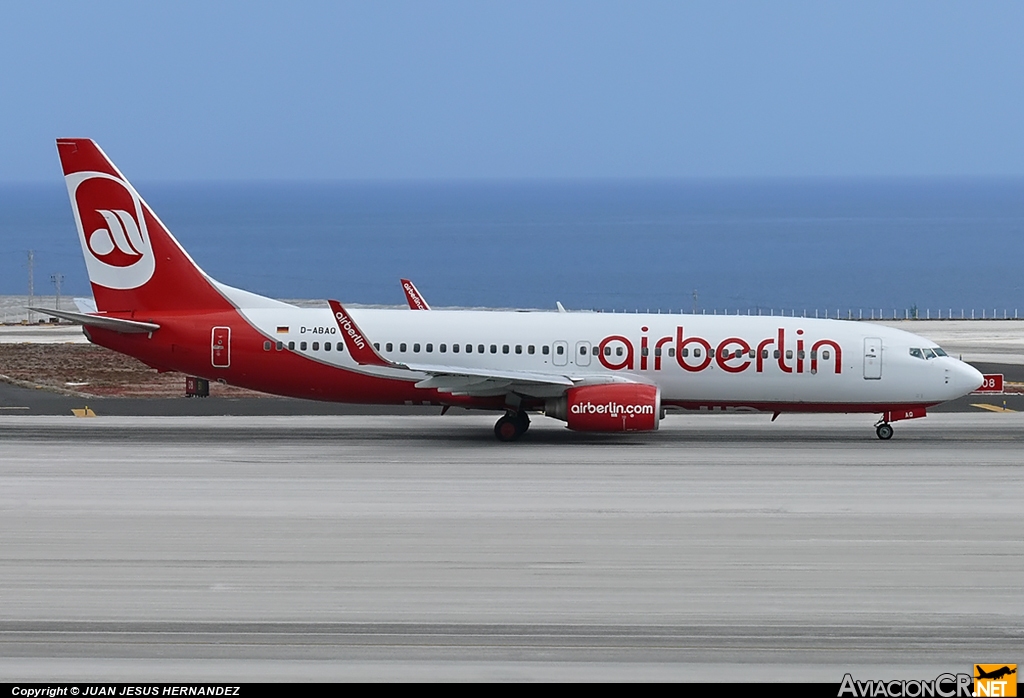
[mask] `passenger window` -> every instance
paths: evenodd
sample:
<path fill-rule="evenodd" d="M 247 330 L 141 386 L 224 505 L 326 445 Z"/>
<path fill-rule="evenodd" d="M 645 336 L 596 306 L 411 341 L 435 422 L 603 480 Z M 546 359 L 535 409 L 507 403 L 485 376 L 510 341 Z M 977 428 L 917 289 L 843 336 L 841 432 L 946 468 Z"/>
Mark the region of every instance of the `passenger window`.
<path fill-rule="evenodd" d="M 420 349 L 421 348 L 419 343 L 414 343 L 413 346 L 413 352 L 415 353 L 419 353 Z"/>
<path fill-rule="evenodd" d="M 494 354 L 497 353 L 497 345 L 492 344 L 491 346 L 490 344 L 490 353 Z"/>
<path fill-rule="evenodd" d="M 312 350 L 317 351 L 319 350 L 319 342 L 313 342 L 312 345 Z"/>
<path fill-rule="evenodd" d="M 277 342 L 276 343 L 276 347 L 277 351 L 281 351 L 284 347 L 283 342 L 279 341 Z"/>
<path fill-rule="evenodd" d="M 579 351 L 580 355 L 582 356 L 587 354 L 587 348 L 584 346 L 580 346 Z"/>
<path fill-rule="evenodd" d="M 751 350 L 749 351 L 748 356 L 749 359 L 755 359 L 756 357 L 756 350 Z"/>
<path fill-rule="evenodd" d="M 623 347 L 619 346 L 620 347 L 616 347 L 616 356 L 622 356 L 624 353 Z"/>
<path fill-rule="evenodd" d="M 502 348 L 502 352 L 503 354 L 507 354 L 511 351 L 509 345 L 503 345 Z M 492 352 L 493 354 L 493 349 Z"/>
<path fill-rule="evenodd" d="M 344 350 L 344 346 L 343 342 L 338 342 L 336 346 L 337 351 L 342 351 Z"/>
<path fill-rule="evenodd" d="M 798 358 L 802 360 L 805 358 L 805 353 L 803 350 L 799 350 L 801 351 L 798 351 Z"/>
<path fill-rule="evenodd" d="M 773 358 L 778 359 L 780 356 L 780 351 L 778 350 L 774 350 L 773 353 Z"/>
<path fill-rule="evenodd" d="M 375 350 L 379 351 L 380 349 L 380 344 L 376 342 L 373 345 L 375 349 Z M 329 347 L 329 343 L 325 343 L 325 347 Z M 315 347 L 315 342 L 314 344 L 314 349 Z"/>
<path fill-rule="evenodd" d="M 432 353 L 433 351 L 433 347 L 432 343 L 428 343 L 425 348 L 427 353 Z"/>
<path fill-rule="evenodd" d="M 547 345 L 543 345 L 542 348 L 542 354 L 544 355 L 548 355 L 550 351 L 550 347 Z"/>
<path fill-rule="evenodd" d="M 326 351 L 330 351 L 331 349 L 331 344 L 330 342 L 326 342 L 325 344 L 324 342 L 324 350 Z M 379 345 L 375 345 L 375 349 L 376 347 L 379 351 Z"/>
<path fill-rule="evenodd" d="M 399 351 L 403 353 L 407 351 L 407 347 L 406 343 L 400 343 L 399 347 Z"/>
<path fill-rule="evenodd" d="M 689 356 L 689 349 L 687 348 L 683 348 L 680 355 L 685 358 Z"/>
<path fill-rule="evenodd" d="M 793 357 L 793 351 L 791 350 L 786 350 L 786 359 L 792 359 Z"/>
<path fill-rule="evenodd" d="M 668 353 L 670 357 L 674 357 L 675 355 L 675 349 L 674 347 L 670 347 Z"/>
<path fill-rule="evenodd" d="M 295 348 L 295 343 L 294 341 L 290 341 L 288 344 L 288 349 L 290 350 L 294 350 Z"/>
<path fill-rule="evenodd" d="M 460 349 L 460 345 L 456 344 L 452 344 L 452 349 L 453 353 L 459 353 Z"/>
<path fill-rule="evenodd" d="M 694 357 L 700 357 L 702 353 L 700 348 L 695 348 L 693 353 Z M 684 348 L 684 352 L 686 351 Z"/>
<path fill-rule="evenodd" d="M 761 357 L 762 359 L 766 359 L 769 357 L 769 353 L 767 349 L 763 349 L 761 353 Z"/>
<path fill-rule="evenodd" d="M 658 346 L 655 350 L 655 356 L 658 357 L 662 356 L 662 349 L 659 347 Z"/>
<path fill-rule="evenodd" d="M 468 343 L 465 347 L 466 354 L 467 353 L 472 353 L 473 349 L 473 345 L 469 344 Z"/>
<path fill-rule="evenodd" d="M 641 355 L 645 357 L 649 355 L 649 348 L 647 347 L 642 347 L 641 350 Z"/>
<path fill-rule="evenodd" d="M 300 343 L 300 349 L 301 351 L 305 351 L 307 348 L 307 343 L 304 341 Z"/>
<path fill-rule="evenodd" d="M 392 352 L 393 350 L 393 344 L 389 342 L 390 343 L 386 343 L 385 347 L 387 352 Z"/>
<path fill-rule="evenodd" d="M 564 347 L 562 346 L 557 346 L 556 348 L 556 352 L 559 356 L 560 355 L 564 354 Z"/>
<path fill-rule="evenodd" d="M 813 350 L 810 353 L 810 357 L 812 360 L 816 360 L 817 358 L 817 351 Z"/>
<path fill-rule="evenodd" d="M 272 343 L 269 341 L 265 341 L 263 345 L 264 349 L 264 351 L 270 351 L 272 347 Z"/>
<path fill-rule="evenodd" d="M 517 354 L 521 354 L 523 353 L 523 349 L 522 345 L 516 345 L 515 348 L 515 353 Z"/>
<path fill-rule="evenodd" d="M 715 356 L 715 348 L 714 350 L 713 348 L 708 350 L 708 355 L 709 357 L 714 358 Z"/>
<path fill-rule="evenodd" d="M 479 344 L 478 346 L 477 344 L 477 352 L 479 353 L 483 353 L 485 352 L 485 348 L 483 344 Z"/>
<path fill-rule="evenodd" d="M 596 357 L 599 353 L 599 347 L 595 344 L 592 348 L 592 354 Z"/>
<path fill-rule="evenodd" d="M 611 356 L 611 347 L 606 345 L 604 348 L 604 355 L 607 356 Z"/>
<path fill-rule="evenodd" d="M 827 349 L 822 352 L 822 358 L 827 361 L 830 357 L 830 353 Z"/>
<path fill-rule="evenodd" d="M 439 352 L 442 353 L 446 353 L 447 349 L 447 345 L 443 343 L 439 345 Z"/>
<path fill-rule="evenodd" d="M 528 345 L 527 349 L 527 353 L 531 355 L 535 354 L 535 346 L 533 345 Z"/>

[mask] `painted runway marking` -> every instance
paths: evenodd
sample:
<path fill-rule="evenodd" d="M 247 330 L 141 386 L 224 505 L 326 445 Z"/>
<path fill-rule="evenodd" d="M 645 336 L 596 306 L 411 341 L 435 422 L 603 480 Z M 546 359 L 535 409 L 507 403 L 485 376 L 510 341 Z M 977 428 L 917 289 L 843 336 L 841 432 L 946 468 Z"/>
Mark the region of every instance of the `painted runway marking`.
<path fill-rule="evenodd" d="M 994 412 L 1016 412 L 1016 410 L 1011 409 L 1000 406 L 988 404 L 979 403 L 977 404 L 973 404 L 970 406 L 977 408 Z"/>

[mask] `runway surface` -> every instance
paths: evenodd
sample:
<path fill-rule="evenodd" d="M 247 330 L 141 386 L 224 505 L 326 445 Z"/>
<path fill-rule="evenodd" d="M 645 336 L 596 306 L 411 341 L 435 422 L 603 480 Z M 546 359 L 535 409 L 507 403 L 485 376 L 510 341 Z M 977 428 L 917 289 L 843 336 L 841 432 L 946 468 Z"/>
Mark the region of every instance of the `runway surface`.
<path fill-rule="evenodd" d="M 1024 645 L 1024 523 L 1022 515 L 1024 414 L 941 414 L 898 424 L 892 442 L 875 439 L 870 416 L 807 416 L 721 415 L 669 417 L 658 434 L 610 436 L 575 434 L 539 417 L 521 443 L 501 445 L 490 433 L 494 417 L 260 417 L 130 418 L 0 417 L 0 680 L 590 679 L 799 680 L 838 682 L 847 670 L 862 678 L 932 678 L 941 671 L 967 671 L 973 662 L 1021 662 Z"/>

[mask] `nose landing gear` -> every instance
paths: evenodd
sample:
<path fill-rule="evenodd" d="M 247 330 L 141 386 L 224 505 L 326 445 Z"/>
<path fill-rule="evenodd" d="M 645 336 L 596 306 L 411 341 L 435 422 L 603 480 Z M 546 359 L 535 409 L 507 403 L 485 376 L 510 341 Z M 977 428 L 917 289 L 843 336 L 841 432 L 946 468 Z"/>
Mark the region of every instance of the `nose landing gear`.
<path fill-rule="evenodd" d="M 494 428 L 495 435 L 500 441 L 507 442 L 516 441 L 528 430 L 530 423 L 529 417 L 525 411 L 520 411 L 514 412 L 510 411 L 497 421 Z"/>

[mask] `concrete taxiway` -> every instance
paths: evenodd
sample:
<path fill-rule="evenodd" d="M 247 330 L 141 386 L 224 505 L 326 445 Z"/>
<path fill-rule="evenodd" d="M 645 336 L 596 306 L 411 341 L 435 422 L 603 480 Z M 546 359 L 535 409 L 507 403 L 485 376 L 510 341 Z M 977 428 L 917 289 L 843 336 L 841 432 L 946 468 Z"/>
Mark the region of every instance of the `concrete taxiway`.
<path fill-rule="evenodd" d="M 941 671 L 968 671 L 973 661 L 1018 662 L 1024 642 L 1023 414 L 940 414 L 897 425 L 892 442 L 876 440 L 869 416 L 718 415 L 669 417 L 658 434 L 610 435 L 574 434 L 541 417 L 516 445 L 494 441 L 491 416 L 99 418 L 0 417 L 0 680 L 527 679 L 839 680 L 849 670 L 858 678 L 932 678 Z"/>

